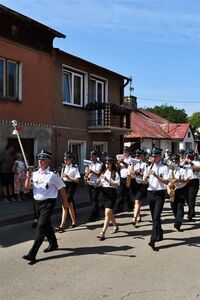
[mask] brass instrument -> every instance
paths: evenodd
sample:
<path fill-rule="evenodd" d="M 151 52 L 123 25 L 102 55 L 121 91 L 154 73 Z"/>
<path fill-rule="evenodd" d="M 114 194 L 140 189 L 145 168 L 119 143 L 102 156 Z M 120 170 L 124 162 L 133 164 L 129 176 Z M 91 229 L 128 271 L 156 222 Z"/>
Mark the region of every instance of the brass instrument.
<path fill-rule="evenodd" d="M 169 196 L 169 200 L 170 202 L 174 202 L 175 196 L 175 191 L 177 187 L 176 183 L 174 181 L 175 177 L 174 174 L 174 170 L 172 170 L 172 178 L 170 182 L 167 186 L 167 192 Z"/>
<path fill-rule="evenodd" d="M 88 166 L 85 172 L 84 179 L 84 183 L 87 184 L 89 180 L 92 173 L 91 172 L 89 168 Z"/>
<path fill-rule="evenodd" d="M 126 179 L 126 186 L 129 188 L 131 185 L 131 181 L 134 176 L 134 165 L 130 165 L 128 169 L 128 171 Z"/>

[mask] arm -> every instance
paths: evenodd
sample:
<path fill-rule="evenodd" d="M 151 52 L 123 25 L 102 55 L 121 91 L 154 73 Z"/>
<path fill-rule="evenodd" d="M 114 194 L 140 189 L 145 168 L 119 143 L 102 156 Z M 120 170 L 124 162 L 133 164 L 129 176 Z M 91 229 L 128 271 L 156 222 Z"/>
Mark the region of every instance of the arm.
<path fill-rule="evenodd" d="M 26 173 L 25 187 L 26 191 L 29 191 L 31 188 L 31 172 L 29 169 Z"/>

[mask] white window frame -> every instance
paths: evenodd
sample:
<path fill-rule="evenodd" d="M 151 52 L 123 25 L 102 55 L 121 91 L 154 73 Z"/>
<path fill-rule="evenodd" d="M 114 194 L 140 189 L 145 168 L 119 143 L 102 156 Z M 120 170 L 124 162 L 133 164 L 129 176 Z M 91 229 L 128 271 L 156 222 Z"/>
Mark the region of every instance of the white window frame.
<path fill-rule="evenodd" d="M 9 59 L 8 59 L 1 57 L 0 58 L 0 59 L 4 61 L 4 84 L 3 91 L 4 93 L 3 98 L 7 98 L 9 100 L 16 100 L 21 101 L 22 99 L 22 63 L 20 62 Z M 16 87 L 16 97 L 12 97 L 8 95 L 9 80 L 8 77 L 8 64 L 9 62 L 14 63 L 16 66 L 16 83 L 15 81 Z"/>
<path fill-rule="evenodd" d="M 5 98 L 6 96 L 6 60 L 4 58 L 0 57 L 0 61 L 1 59 L 4 63 L 2 64 L 4 64 L 3 69 L 3 96 L 1 97 Z"/>
<path fill-rule="evenodd" d="M 88 91 L 86 87 L 87 87 L 87 79 L 86 72 L 84 72 L 81 70 L 79 70 L 69 66 L 63 64 L 62 67 L 62 101 L 64 105 L 74 106 L 79 107 L 83 107 L 84 101 L 84 99 L 86 99 Z M 71 79 L 70 94 L 71 102 L 69 103 L 65 102 L 63 96 L 64 87 L 63 74 L 69 74 L 71 75 Z M 81 99 L 80 104 L 75 104 L 74 101 L 74 76 L 80 77 L 81 79 Z"/>
<path fill-rule="evenodd" d="M 96 146 L 102 146 L 103 144 L 103 151 L 108 152 L 108 142 L 97 141 L 93 141 L 93 148 Z"/>
<path fill-rule="evenodd" d="M 84 159 L 86 159 L 86 141 L 80 140 L 68 140 L 68 147 L 67 147 L 69 151 L 71 150 L 70 147 L 70 145 L 81 145 L 81 152 L 80 163 L 79 170 L 81 174 L 83 174 L 85 169 L 83 162 Z"/>

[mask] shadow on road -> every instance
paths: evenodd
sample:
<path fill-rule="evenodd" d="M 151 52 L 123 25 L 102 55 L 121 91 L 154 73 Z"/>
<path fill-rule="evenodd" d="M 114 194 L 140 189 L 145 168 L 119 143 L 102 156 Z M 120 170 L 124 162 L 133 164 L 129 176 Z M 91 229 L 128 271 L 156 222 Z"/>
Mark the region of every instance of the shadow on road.
<path fill-rule="evenodd" d="M 36 263 L 44 261 L 52 260 L 56 259 L 60 259 L 73 256 L 92 255 L 97 255 L 95 254 L 104 255 L 110 255 L 115 256 L 133 258 L 137 256 L 133 255 L 123 254 L 115 253 L 110 253 L 113 252 L 127 251 L 132 249 L 135 247 L 125 246 L 98 246 L 94 247 L 90 247 L 70 248 L 60 248 L 56 251 L 66 251 L 69 253 L 65 253 L 46 257 L 36 260 Z"/>

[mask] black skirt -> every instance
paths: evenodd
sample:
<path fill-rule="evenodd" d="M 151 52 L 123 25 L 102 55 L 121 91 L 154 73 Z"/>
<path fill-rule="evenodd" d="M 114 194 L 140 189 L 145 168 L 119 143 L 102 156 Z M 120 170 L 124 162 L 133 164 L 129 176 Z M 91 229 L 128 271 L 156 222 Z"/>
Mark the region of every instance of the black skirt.
<path fill-rule="evenodd" d="M 68 202 L 71 203 L 71 201 L 74 205 L 74 195 L 77 187 L 77 183 L 75 182 L 69 182 L 68 181 L 64 182 L 65 184 L 65 188 L 68 198 Z"/>
<path fill-rule="evenodd" d="M 147 189 L 147 185 L 143 184 L 139 184 L 134 178 L 131 183 L 131 195 L 133 196 L 134 200 L 139 200 L 141 201 L 146 195 Z"/>
<path fill-rule="evenodd" d="M 105 187 L 101 187 L 101 191 L 102 197 L 104 208 L 108 208 L 112 209 L 116 201 L 117 197 L 117 193 L 115 188 Z"/>

